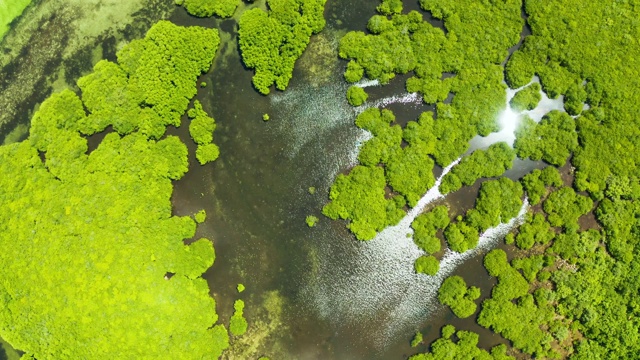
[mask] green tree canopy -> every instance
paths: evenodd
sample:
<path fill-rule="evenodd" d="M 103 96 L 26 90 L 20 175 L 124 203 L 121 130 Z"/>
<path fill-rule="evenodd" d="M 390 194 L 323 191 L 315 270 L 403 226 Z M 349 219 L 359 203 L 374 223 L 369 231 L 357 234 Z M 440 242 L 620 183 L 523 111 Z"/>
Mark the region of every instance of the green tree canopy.
<path fill-rule="evenodd" d="M 153 26 L 143 40 L 134 40 L 118 53 L 119 64 L 100 61 L 92 73 L 78 81 L 83 100 L 69 90 L 51 95 L 33 116 L 29 139 L 0 148 L 0 204 L 5 211 L 0 212 L 0 255 L 3 264 L 0 291 L 3 305 L 0 309 L 0 335 L 15 347 L 38 359 L 121 358 L 217 358 L 228 345 L 228 335 L 223 325 L 216 325 L 218 317 L 206 281 L 199 277 L 214 261 L 215 255 L 211 241 L 204 238 L 187 245 L 182 241 L 195 236 L 196 224 L 190 217 L 173 216 L 171 207 L 172 181 L 181 178 L 188 169 L 187 147 L 175 136 L 161 137 L 167 124 L 177 125 L 195 91 L 197 77 L 209 68 L 217 48 L 217 31 L 197 27 L 183 28 L 164 21 Z M 85 135 L 101 131 L 111 123 L 115 131 L 105 137 L 96 149 L 89 153 Z"/>
<path fill-rule="evenodd" d="M 296 60 L 302 55 L 310 40 L 311 35 L 319 32 L 325 27 L 324 12 L 324 7 L 326 0 L 267 0 L 268 12 L 258 8 L 251 9 L 243 13 L 239 22 L 238 41 L 243 61 L 246 66 L 255 70 L 253 84 L 259 92 L 266 95 L 270 92 L 270 88 L 274 83 L 277 89 L 285 90 L 291 78 Z"/>

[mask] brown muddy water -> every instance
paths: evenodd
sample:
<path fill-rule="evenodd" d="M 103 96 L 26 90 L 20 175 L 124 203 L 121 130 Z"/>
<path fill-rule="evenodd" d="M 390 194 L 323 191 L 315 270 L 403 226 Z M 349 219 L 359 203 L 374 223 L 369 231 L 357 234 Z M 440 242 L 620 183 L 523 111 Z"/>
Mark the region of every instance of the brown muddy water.
<path fill-rule="evenodd" d="M 479 332 L 481 346 L 488 347 L 507 341 L 474 323 L 476 317 L 460 320 L 436 302 L 438 281 L 413 273 L 413 261 L 420 254 L 404 231 L 368 242 L 358 242 L 345 228 L 343 222 L 331 221 L 321 215 L 321 208 L 327 201 L 329 188 L 336 175 L 355 165 L 358 145 L 368 137 L 353 124 L 358 111 L 347 104 L 345 96 L 347 85 L 341 77 L 347 62 L 337 59 L 337 41 L 348 30 L 364 30 L 379 0 L 328 0 L 325 15 L 327 27 L 321 34 L 313 38 L 307 52 L 299 62 L 288 90 L 262 97 L 251 86 L 252 72 L 243 67 L 237 49 L 235 20 L 193 19 L 180 8 L 173 12 L 169 20 L 181 25 L 198 25 L 219 28 L 223 42 L 212 71 L 201 77 L 208 85 L 200 89 L 197 97 L 216 120 L 215 142 L 220 146 L 221 157 L 211 165 L 199 166 L 194 158 L 195 146 L 189 139 L 187 126 L 168 131 L 180 136 L 190 148 L 190 172 L 175 184 L 173 202 L 175 215 L 190 215 L 204 208 L 208 214 L 206 222 L 199 226 L 197 236 L 211 238 L 216 248 L 216 263 L 204 275 L 216 300 L 221 321 L 227 322 L 233 311 L 233 301 L 240 297 L 246 301 L 245 313 L 251 330 L 242 342 L 245 353 L 237 352 L 228 358 L 257 358 L 262 355 L 277 359 L 402 359 L 427 349 L 424 344 L 414 350 L 408 345 L 415 331 L 423 331 L 427 344 L 439 337 L 441 327 L 449 322 L 458 328 Z M 404 83 L 407 76 L 399 76 L 388 85 L 369 87 L 370 103 L 392 109 L 401 125 L 432 108 L 405 94 Z M 485 299 L 494 283 L 482 266 L 482 254 L 498 244 L 503 233 L 498 232 L 482 249 L 452 262 L 446 273 L 462 275 L 468 284 L 480 287 Z M 433 203 L 447 202 L 457 214 L 472 206 L 479 187 L 478 183 Z M 507 175 L 517 179 L 541 164 L 519 160 Z M 274 304 L 265 307 L 265 294 L 276 294 L 282 301 L 282 315 L 273 315 Z M 304 222 L 308 214 L 321 218 L 315 228 L 309 228 Z M 246 291 L 239 295 L 235 289 L 238 282 L 246 285 Z M 404 4 L 409 10 L 418 8 L 417 3 Z M 438 27 L 443 23 L 424 15 Z M 270 114 L 269 122 L 262 121 L 263 114 Z M 438 176 L 442 169 L 433 170 Z"/>

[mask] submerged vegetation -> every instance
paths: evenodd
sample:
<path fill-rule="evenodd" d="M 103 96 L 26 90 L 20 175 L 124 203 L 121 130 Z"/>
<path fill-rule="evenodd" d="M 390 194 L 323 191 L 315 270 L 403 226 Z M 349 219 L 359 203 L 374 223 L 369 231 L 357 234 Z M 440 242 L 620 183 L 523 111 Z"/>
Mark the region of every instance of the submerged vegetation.
<path fill-rule="evenodd" d="M 0 0 L 0 42 L 9 29 L 10 23 L 20 16 L 26 7 L 30 4 L 32 0 Z"/>
<path fill-rule="evenodd" d="M 188 13 L 194 16 L 201 17 L 209 17 L 215 15 L 224 18 L 232 17 L 236 9 L 241 2 L 241 0 L 175 0 L 176 5 L 180 5 L 184 6 Z"/>

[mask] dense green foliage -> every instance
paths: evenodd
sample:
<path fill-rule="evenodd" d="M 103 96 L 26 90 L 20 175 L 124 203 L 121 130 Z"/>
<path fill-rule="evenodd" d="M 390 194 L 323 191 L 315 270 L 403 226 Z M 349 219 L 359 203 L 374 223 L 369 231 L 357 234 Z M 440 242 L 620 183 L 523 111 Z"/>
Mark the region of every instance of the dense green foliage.
<path fill-rule="evenodd" d="M 510 101 L 511 108 L 517 111 L 532 110 L 537 106 L 540 101 L 542 97 L 540 84 L 536 82 L 532 83 L 532 84 L 517 92 L 514 96 Z"/>
<path fill-rule="evenodd" d="M 439 261 L 433 256 L 421 256 L 415 260 L 414 266 L 415 272 L 428 275 L 436 275 L 439 270 Z"/>
<path fill-rule="evenodd" d="M 312 34 L 316 34 L 324 28 L 325 24 L 323 13 L 326 0 L 267 0 L 268 12 L 258 8 L 251 9 L 243 13 L 239 22 L 238 40 L 243 62 L 248 68 L 255 69 L 253 84 L 258 91 L 263 94 L 269 94 L 271 85 L 275 84 L 277 89 L 285 90 L 291 78 L 296 60 L 301 56 L 308 44 Z"/>
<path fill-rule="evenodd" d="M 245 305 L 243 300 L 238 299 L 234 303 L 234 313 L 230 320 L 229 326 L 229 330 L 233 336 L 240 336 L 247 332 L 248 324 L 244 316 L 244 307 Z"/>
<path fill-rule="evenodd" d="M 496 177 L 501 175 L 507 170 L 511 168 L 516 155 L 514 150 L 507 144 L 503 142 L 499 142 L 491 145 L 487 150 L 476 150 L 470 155 L 463 158 L 450 172 L 445 175 L 440 186 L 440 190 L 443 195 L 457 190 L 464 186 L 469 186 L 474 184 L 476 180 L 486 177 Z"/>
<path fill-rule="evenodd" d="M 527 268 L 525 274 L 531 278 L 531 273 L 540 270 L 536 266 L 538 259 L 515 261 L 515 268 L 508 262 L 506 253 L 502 250 L 493 250 L 486 255 L 484 263 L 490 275 L 498 278 L 498 284 L 492 291 L 492 297 L 484 301 L 478 319 L 480 325 L 490 328 L 512 342 L 513 346 L 527 353 L 544 357 L 550 354 L 550 344 L 553 339 L 542 327 L 547 326 L 553 321 L 554 313 L 548 302 L 540 301 L 529 293 L 529 284 L 516 268 Z"/>
<path fill-rule="evenodd" d="M 409 360 L 448 360 L 452 359 L 485 360 L 513 360 L 514 358 L 506 354 L 507 350 L 506 345 L 498 345 L 492 348 L 490 353 L 483 349 L 478 348 L 479 336 L 475 333 L 467 331 L 456 331 L 453 326 L 447 325 L 442 328 L 442 337 L 437 340 L 431 345 L 429 353 L 414 355 Z M 453 339 L 454 333 L 457 341 Z"/>
<path fill-rule="evenodd" d="M 518 157 L 523 158 L 529 158 L 533 160 L 543 160 L 551 164 L 559 166 L 563 165 L 571 153 L 577 149 L 578 145 L 578 136 L 576 130 L 576 123 L 568 114 L 558 111 L 552 111 L 544 116 L 540 123 L 537 123 L 527 116 L 524 117 L 516 132 L 516 139 L 514 144 Z"/>
<path fill-rule="evenodd" d="M 78 80 L 78 85 L 82 91 L 82 101 L 91 114 L 79 121 L 78 130 L 83 134 L 91 134 L 102 131 L 110 124 L 116 132 L 123 135 L 136 131 L 157 140 L 163 136 L 167 125 L 180 126 L 180 118 L 187 109 L 191 98 L 197 93 L 197 77 L 202 72 L 208 71 L 219 44 L 219 37 L 217 31 L 197 27 L 185 29 L 177 27 L 168 22 L 162 21 L 155 25 L 148 33 L 144 40 L 134 40 L 117 54 L 118 64 L 103 60 L 96 64 L 92 73 Z"/>
<path fill-rule="evenodd" d="M 576 185 L 578 190 L 588 190 L 600 197 L 606 186 L 607 179 L 612 176 L 639 176 L 640 152 L 636 150 L 640 133 L 639 119 L 640 105 L 638 89 L 640 82 L 636 72 L 640 65 L 640 58 L 633 34 L 637 34 L 640 25 L 635 21 L 638 11 L 634 2 L 625 1 L 608 4 L 597 2 L 585 3 L 579 0 L 561 1 L 538 1 L 526 1 L 526 8 L 533 34 L 526 39 L 522 47 L 512 56 L 507 64 L 507 82 L 513 87 L 524 86 L 534 74 L 538 74 L 544 91 L 551 97 L 565 94 L 565 107 L 570 114 L 583 113 L 576 121 L 581 145 L 576 149 L 572 162 L 576 169 Z M 590 104 L 591 110 L 582 112 L 584 102 Z"/>
<path fill-rule="evenodd" d="M 521 270 L 523 275 L 527 281 L 532 282 L 537 278 L 538 273 L 546 264 L 544 256 L 540 255 L 536 255 L 528 257 L 515 259 L 512 262 L 512 266 L 516 269 Z M 551 263 L 553 260 L 551 257 Z"/>
<path fill-rule="evenodd" d="M 560 187 L 563 183 L 560 174 L 556 168 L 552 166 L 548 166 L 542 170 L 536 169 L 522 178 L 521 182 L 526 192 L 530 202 L 532 205 L 536 205 L 548 194 L 547 187 L 551 186 L 556 187 Z"/>
<path fill-rule="evenodd" d="M 501 64 L 507 57 L 509 48 L 518 42 L 523 23 L 520 13 L 521 1 L 481 2 L 470 0 L 451 2 L 424 0 L 419 3 L 436 18 L 444 20 L 445 32 L 425 21 L 419 12 L 413 11 L 400 15 L 401 1 L 383 1 L 377 10 L 383 15 L 375 15 L 369 21 L 367 27 L 370 34 L 359 31 L 348 32 L 340 41 L 339 54 L 342 58 L 350 60 L 344 77 L 350 82 L 358 81 L 364 72 L 369 79 L 377 79 L 385 85 L 397 74 L 403 74 L 413 71 L 413 76 L 407 80 L 407 91 L 422 93 L 425 103 L 436 104 L 438 121 L 433 135 L 445 145 L 438 148 L 434 156 L 438 164 L 445 166 L 466 151 L 469 140 L 478 133 L 485 135 L 497 129 L 496 117 L 505 104 L 505 89 Z M 454 94 L 451 104 L 444 102 L 450 93 Z"/>
<path fill-rule="evenodd" d="M 528 250 L 537 244 L 544 245 L 548 244 L 555 236 L 555 232 L 542 214 L 533 214 L 528 213 L 524 224 L 519 227 L 518 232 L 515 238 L 516 245 L 521 249 Z"/>
<path fill-rule="evenodd" d="M 385 195 L 385 185 L 384 170 L 379 167 L 368 167 L 358 165 L 347 175 L 339 174 L 330 190 L 330 202 L 323 209 L 323 214 L 333 219 L 350 219 L 348 226 L 359 240 L 369 240 L 374 238 L 377 232 L 389 225 L 396 223 L 405 215 L 401 208 L 404 204 L 393 200 L 386 200 Z"/>
<path fill-rule="evenodd" d="M 54 94 L 43 103 L 33 117 L 29 138 L 23 142 L 0 147 L 0 204 L 5 211 L 0 212 L 0 256 L 3 264 L 1 278 L 0 335 L 14 346 L 39 359 L 174 358 L 216 359 L 229 344 L 225 326 L 215 324 L 218 317 L 206 281 L 199 277 L 214 261 L 215 255 L 211 241 L 202 238 L 185 246 L 183 241 L 195 236 L 196 224 L 192 218 L 172 216 L 171 198 L 173 181 L 182 177 L 188 169 L 187 148 L 175 135 L 160 138 L 169 124 L 178 125 L 196 89 L 196 78 L 208 70 L 217 49 L 217 31 L 194 27 L 184 28 L 161 21 L 151 28 L 144 39 L 133 41 L 118 52 L 119 64 L 101 60 L 95 67 L 94 72 L 79 80 L 83 100 L 69 90 Z M 88 153 L 87 135 L 103 130 L 110 124 L 115 131 L 106 135 L 96 149 Z"/>
<path fill-rule="evenodd" d="M 441 304 L 449 306 L 455 315 L 460 318 L 466 318 L 472 315 L 476 312 L 477 308 L 475 301 L 480 295 L 480 289 L 476 287 L 471 287 L 467 288 L 467 285 L 463 278 L 459 276 L 451 276 L 444 281 L 438 292 L 438 299 Z"/>
<path fill-rule="evenodd" d="M 532 254 L 509 261 L 504 250 L 494 250 L 485 257 L 485 267 L 498 281 L 489 300 L 484 301 L 477 322 L 501 335 L 515 348 L 535 358 L 603 359 L 635 359 L 640 351 L 640 303 L 638 295 L 640 290 L 640 167 L 640 151 L 636 150 L 640 134 L 640 76 L 640 53 L 637 36 L 640 30 L 638 3 L 634 1 L 588 2 L 580 0 L 528 0 L 523 3 L 532 33 L 506 62 L 506 83 L 513 88 L 525 87 L 537 74 L 543 90 L 551 99 L 563 95 L 566 112 L 551 111 L 538 123 L 525 117 L 516 132 L 515 150 L 518 157 L 544 161 L 554 166 L 529 173 L 520 182 L 535 207 L 517 231 L 507 237 Z M 407 82 L 407 90 L 421 92 L 426 103 L 435 104 L 437 119 L 426 115 L 406 126 L 401 137 L 408 145 L 419 140 L 438 164 L 444 166 L 466 151 L 468 142 L 476 133 L 485 134 L 495 129 L 494 118 L 504 102 L 500 63 L 508 57 L 503 50 L 514 44 L 521 29 L 520 16 L 521 1 L 461 1 L 421 0 L 421 7 L 444 21 L 446 32 L 425 23 L 418 12 L 401 15 L 401 2 L 384 0 L 367 26 L 369 33 L 351 31 L 340 42 L 340 56 L 349 60 L 344 78 L 352 83 L 366 76 L 387 84 L 396 74 L 413 73 Z M 504 183 L 504 188 L 476 201 L 476 207 L 443 231 L 451 249 L 462 251 L 474 247 L 479 232 L 518 213 L 523 192 L 521 187 Z M 486 358 L 476 351 L 477 338 L 461 353 L 462 335 L 457 343 L 450 339 L 456 330 L 445 326 L 443 337 L 432 344 L 432 353 L 415 356 L 419 359 Z M 532 109 L 540 100 L 537 83 L 517 93 L 511 104 L 517 110 Z M 397 130 L 388 130 L 387 147 L 377 146 L 375 159 L 390 158 L 397 145 Z M 573 177 L 573 189 L 565 187 L 556 166 L 565 165 L 569 159 L 571 167 L 564 179 Z M 451 176 L 442 187 L 442 192 L 458 189 L 463 185 Z M 594 209 L 597 222 L 577 219 Z M 476 180 L 465 171 L 470 183 Z M 452 94 L 451 104 L 444 102 Z"/>
<path fill-rule="evenodd" d="M 232 17 L 237 7 L 241 2 L 241 0 L 176 0 L 176 5 L 183 5 L 189 14 L 199 17 L 208 17 L 215 15 L 224 18 Z"/>
<path fill-rule="evenodd" d="M 573 229 L 577 230 L 578 226 L 578 218 L 591 210 L 593 206 L 593 201 L 587 197 L 582 195 L 576 194 L 572 188 L 564 187 L 556 191 L 552 192 L 543 204 L 543 209 L 548 215 L 548 220 L 551 225 L 556 226 L 563 226 L 566 230 Z"/>
<path fill-rule="evenodd" d="M 213 144 L 213 134 L 216 127 L 215 120 L 207 114 L 202 107 L 201 103 L 197 100 L 195 100 L 193 108 L 188 110 L 188 116 L 191 120 L 189 126 L 189 134 L 197 145 L 196 154 L 197 159 L 201 165 L 211 162 L 217 159 L 219 155 L 219 149 L 217 145 Z"/>
<path fill-rule="evenodd" d="M 522 206 L 522 200 L 523 192 L 522 187 L 519 182 L 515 182 L 507 178 L 501 178 L 499 179 L 486 181 L 482 183 L 474 209 L 470 209 L 462 220 L 451 224 L 445 229 L 444 234 L 450 248 L 455 251 L 460 252 L 464 252 L 475 247 L 479 239 L 479 234 L 488 229 L 497 226 L 502 222 L 506 222 L 517 215 Z"/>
<path fill-rule="evenodd" d="M 411 225 L 414 231 L 413 240 L 417 246 L 428 254 L 432 254 L 441 250 L 441 240 L 436 236 L 437 230 L 446 228 L 449 225 L 450 221 L 448 213 L 448 208 L 444 205 L 434 207 L 431 211 L 421 214 L 415 218 Z"/>
<path fill-rule="evenodd" d="M 355 86 L 350 86 L 347 92 L 347 99 L 350 105 L 355 106 L 359 106 L 366 102 L 368 95 L 365 90 L 361 87 Z"/>
<path fill-rule="evenodd" d="M 319 219 L 316 217 L 312 215 L 310 215 L 306 217 L 305 221 L 308 227 L 314 227 Z"/>
<path fill-rule="evenodd" d="M 206 219 L 206 211 L 203 209 L 199 211 L 194 215 L 194 220 L 199 224 L 204 222 Z"/>
<path fill-rule="evenodd" d="M 374 136 L 362 145 L 358 158 L 361 165 L 356 166 L 347 176 L 340 174 L 331 188 L 330 197 L 331 202 L 325 206 L 322 213 L 333 219 L 339 218 L 352 220 L 349 227 L 358 239 L 365 240 L 373 238 L 377 232 L 389 225 L 396 224 L 404 215 L 403 207 L 407 204 L 413 207 L 426 191 L 436 183 L 432 170 L 434 163 L 430 156 L 434 148 L 433 143 L 429 144 L 415 131 L 409 130 L 408 146 L 402 147 L 403 137 L 405 133 L 399 125 L 392 125 L 396 118 L 391 111 L 369 108 L 356 117 L 357 126 L 369 132 Z M 389 199 L 384 195 L 387 184 L 395 194 Z M 430 114 L 423 114 L 420 118 L 430 118 Z"/>
<path fill-rule="evenodd" d="M 33 0 L 0 0 L 0 41 L 9 30 L 9 26 L 16 18 L 20 16 L 25 9 L 31 2 Z"/>

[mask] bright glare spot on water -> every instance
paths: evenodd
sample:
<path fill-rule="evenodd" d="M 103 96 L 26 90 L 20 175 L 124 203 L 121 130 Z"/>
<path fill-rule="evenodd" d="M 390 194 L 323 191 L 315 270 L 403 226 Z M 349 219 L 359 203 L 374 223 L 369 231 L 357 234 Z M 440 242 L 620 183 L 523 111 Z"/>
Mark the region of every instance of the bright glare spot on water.
<path fill-rule="evenodd" d="M 362 80 L 354 84 L 355 86 L 363 88 L 375 86 L 379 86 L 380 85 L 378 80 L 371 80 L 364 78 Z"/>
<path fill-rule="evenodd" d="M 510 107 L 510 102 L 518 91 L 519 91 L 535 82 L 539 83 L 539 78 L 535 75 L 531 82 L 521 88 L 513 89 L 507 88 L 506 93 L 506 101 L 504 110 L 498 116 L 498 124 L 501 129 L 497 132 L 492 133 L 485 137 L 479 136 L 474 137 L 470 142 L 470 147 L 471 151 L 481 148 L 486 148 L 492 144 L 499 142 L 505 142 L 512 146 L 516 138 L 515 133 L 524 115 L 528 116 L 538 123 L 548 112 L 555 110 L 564 111 L 564 97 L 560 96 L 556 99 L 550 99 L 541 89 L 540 93 L 542 97 L 537 107 L 532 110 L 518 112 Z"/>

